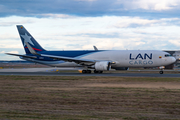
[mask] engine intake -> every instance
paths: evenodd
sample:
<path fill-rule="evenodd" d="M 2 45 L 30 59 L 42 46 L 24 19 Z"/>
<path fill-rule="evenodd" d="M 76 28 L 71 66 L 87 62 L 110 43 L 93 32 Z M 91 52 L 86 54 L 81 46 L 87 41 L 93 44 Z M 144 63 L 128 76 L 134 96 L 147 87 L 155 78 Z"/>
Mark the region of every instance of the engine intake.
<path fill-rule="evenodd" d="M 111 68 L 111 63 L 107 61 L 102 61 L 100 62 L 96 62 L 95 65 L 95 70 L 100 71 L 109 71 Z"/>

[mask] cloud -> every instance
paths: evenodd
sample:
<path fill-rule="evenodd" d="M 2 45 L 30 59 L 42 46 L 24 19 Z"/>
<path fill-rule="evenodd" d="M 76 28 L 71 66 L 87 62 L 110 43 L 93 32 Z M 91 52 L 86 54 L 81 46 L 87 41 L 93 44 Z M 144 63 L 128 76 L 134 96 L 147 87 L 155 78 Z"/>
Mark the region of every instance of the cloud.
<path fill-rule="evenodd" d="M 66 17 L 60 16 L 56 16 L 58 14 L 55 14 L 55 17 L 40 18 L 28 17 L 20 17 L 14 16 L 10 17 L 0 18 L 0 22 L 8 22 L 30 20 L 35 21 L 31 23 L 25 23 L 24 26 L 33 36 L 41 45 L 43 47 L 48 50 L 93 50 L 93 45 L 97 46 L 98 49 L 103 50 L 126 50 L 124 49 L 133 50 L 138 50 L 136 49 L 145 50 L 156 50 L 179 49 L 179 34 L 180 28 L 179 21 L 179 17 L 171 18 L 151 19 L 139 17 L 130 17 L 114 16 L 92 17 L 80 17 L 71 18 L 71 15 Z M 18 34 L 15 24 L 11 26 L 1 26 L 0 29 L 1 33 L 0 34 L 0 52 L 18 51 L 20 54 L 24 54 L 24 49 Z M 168 40 L 176 40 L 176 44 L 171 41 Z M 4 59 L 7 57 L 0 57 L 0 59 Z M 119 26 L 123 24 L 125 26 Z M 5 56 L 2 53 L 1 56 Z M 9 60 L 11 56 L 7 58 Z M 16 57 L 11 58 L 15 59 Z"/>
<path fill-rule="evenodd" d="M 36 22 L 34 20 L 27 18 L 23 18 L 23 20 L 21 20 L 17 19 L 17 16 L 12 16 L 10 20 L 8 17 L 2 18 L 1 17 L 0 21 L 1 19 L 0 26 L 10 26 L 20 24 L 28 24 L 26 23 L 30 24 Z"/>
<path fill-rule="evenodd" d="M 20 52 L 16 51 L 11 51 L 9 52 L 8 53 L 18 54 Z"/>
<path fill-rule="evenodd" d="M 20 52 L 19 53 L 20 49 L 15 49 L 11 48 L 13 49 L 9 48 L 11 49 L 7 48 L 1 49 L 0 47 L 0 60 L 20 60 L 20 58 L 16 56 L 13 56 L 5 54 L 6 53 L 10 53 L 19 54 Z M 25 53 L 20 53 L 23 54 Z"/>
<path fill-rule="evenodd" d="M 0 53 L 4 53 L 2 54 L 6 53 L 10 53 L 17 54 L 20 52 L 16 51 L 8 51 L 10 52 L 1 51 Z"/>
<path fill-rule="evenodd" d="M 156 26 L 164 26 L 174 24 L 178 25 L 179 23 L 180 18 L 167 18 L 157 19 L 153 19 L 151 20 L 138 17 L 121 17 L 115 25 L 114 25 L 110 27 L 124 28 L 137 27 L 141 27 Z"/>
<path fill-rule="evenodd" d="M 98 0 L 74 0 L 77 1 L 86 1 L 91 2 L 96 1 Z"/>
<path fill-rule="evenodd" d="M 174 45 L 179 47 L 180 45 L 180 39 L 178 40 L 169 40 L 170 43 Z"/>
<path fill-rule="evenodd" d="M 13 48 L 23 48 L 21 43 L 20 43 L 20 41 L 19 42 L 17 40 L 6 40 L 6 39 L 5 40 L 3 39 L 3 40 L 1 40 L 1 42 L 0 42 L 1 44 L 0 44 L 0 48 L 10 48 L 13 49 Z M 19 40 L 20 40 L 20 39 Z"/>
<path fill-rule="evenodd" d="M 10 42 L 12 41 L 8 41 L 14 39 L 15 40 L 19 40 L 19 37 L 16 35 L 14 35 L 10 33 L 6 33 L 4 34 L 0 34 L 1 45 L 3 42 L 2 40 L 7 40 L 5 41 Z"/>
<path fill-rule="evenodd" d="M 159 11 L 166 10 L 170 10 L 176 8 L 178 5 L 179 7 L 180 2 L 177 0 L 129 0 L 125 1 L 119 0 L 118 1 L 117 3 L 122 4 L 123 4 L 123 5 L 126 10 L 128 9 L 128 10 L 133 9 L 137 9 L 152 10 Z"/>
<path fill-rule="evenodd" d="M 134 27 L 147 26 L 147 25 L 150 26 L 152 25 L 160 22 L 160 20 L 152 20 L 144 19 L 137 17 L 132 18 L 130 17 L 123 17 L 122 20 L 118 21 L 119 22 L 115 25 L 113 26 L 119 28 Z"/>
<path fill-rule="evenodd" d="M 5 51 L 1 51 L 0 53 L 5 53 Z"/>
<path fill-rule="evenodd" d="M 120 34 L 116 32 L 109 33 L 105 32 L 107 33 L 97 32 L 83 32 L 85 33 L 75 34 L 69 34 L 65 36 L 81 36 L 85 37 L 98 38 L 115 38 L 120 37 Z"/>
<path fill-rule="evenodd" d="M 178 0 L 128 0 L 122 1 L 124 0 L 52 0 L 30 0 L 26 1 L 22 0 L 2 0 L 0 6 L 0 17 L 16 15 L 21 16 L 26 16 L 31 17 L 29 16 L 38 17 L 58 17 L 67 18 L 70 16 L 106 16 L 112 15 L 121 16 L 150 16 L 156 18 L 154 17 L 164 16 L 168 17 L 172 16 L 179 15 L 180 3 Z M 153 16 L 151 15 L 154 14 Z"/>
<path fill-rule="evenodd" d="M 2 44 L 1 43 L 0 48 L 22 48 L 22 45 L 15 43 L 11 45 L 6 44 Z"/>
<path fill-rule="evenodd" d="M 39 14 L 40 17 L 44 17 L 57 18 L 67 19 L 78 18 L 75 16 L 73 16 L 65 14 Z"/>

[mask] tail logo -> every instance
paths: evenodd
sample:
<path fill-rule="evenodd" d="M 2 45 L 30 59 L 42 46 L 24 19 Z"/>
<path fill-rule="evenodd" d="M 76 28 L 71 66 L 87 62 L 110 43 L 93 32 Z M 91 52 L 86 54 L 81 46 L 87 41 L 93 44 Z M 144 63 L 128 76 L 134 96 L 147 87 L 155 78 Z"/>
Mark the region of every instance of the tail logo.
<path fill-rule="evenodd" d="M 24 43 L 23 42 L 24 48 L 26 44 L 25 43 L 26 42 L 27 42 L 34 46 L 33 42 L 31 40 L 31 36 L 28 36 L 25 32 L 25 35 L 22 35 L 20 36 L 24 38 Z"/>

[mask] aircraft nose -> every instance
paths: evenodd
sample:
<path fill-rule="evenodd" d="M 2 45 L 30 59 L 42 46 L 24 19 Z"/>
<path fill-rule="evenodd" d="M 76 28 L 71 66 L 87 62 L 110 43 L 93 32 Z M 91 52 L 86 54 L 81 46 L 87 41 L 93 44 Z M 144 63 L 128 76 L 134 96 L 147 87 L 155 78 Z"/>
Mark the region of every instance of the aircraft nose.
<path fill-rule="evenodd" d="M 173 56 L 171 59 L 172 63 L 176 62 L 176 60 Z"/>

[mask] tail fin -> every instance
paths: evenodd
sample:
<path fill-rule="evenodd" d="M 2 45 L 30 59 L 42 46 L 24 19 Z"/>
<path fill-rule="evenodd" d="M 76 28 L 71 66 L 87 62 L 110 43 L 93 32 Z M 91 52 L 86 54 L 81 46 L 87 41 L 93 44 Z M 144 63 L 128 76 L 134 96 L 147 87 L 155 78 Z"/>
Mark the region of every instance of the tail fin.
<path fill-rule="evenodd" d="M 17 25 L 17 27 L 21 40 L 24 47 L 24 49 L 26 53 L 27 54 L 31 54 L 31 52 L 30 52 L 26 43 L 29 43 L 33 49 L 37 52 L 41 51 L 45 51 L 46 50 L 42 48 L 39 44 L 27 30 L 21 25 Z"/>

